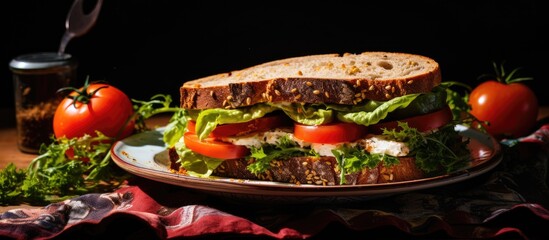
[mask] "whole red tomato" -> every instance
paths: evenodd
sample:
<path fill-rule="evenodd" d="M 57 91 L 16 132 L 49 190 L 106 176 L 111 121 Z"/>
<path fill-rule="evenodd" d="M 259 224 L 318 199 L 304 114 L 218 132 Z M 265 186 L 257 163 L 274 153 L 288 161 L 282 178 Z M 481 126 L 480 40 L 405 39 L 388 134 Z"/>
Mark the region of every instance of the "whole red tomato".
<path fill-rule="evenodd" d="M 134 112 L 132 103 L 125 93 L 111 85 L 103 83 L 94 83 L 88 84 L 86 80 L 86 84 L 81 89 L 73 89 L 69 96 L 62 101 L 55 112 L 53 122 L 54 134 L 56 138 L 65 137 L 69 138 L 80 137 L 86 134 L 96 137 L 96 130 L 109 137 L 120 139 L 133 134 L 135 122 L 131 118 Z"/>
<path fill-rule="evenodd" d="M 489 124 L 483 124 L 488 133 L 499 139 L 510 137 L 516 138 L 525 136 L 532 132 L 537 120 L 538 110 L 538 102 L 535 93 L 525 85 L 518 81 L 531 80 L 531 78 L 518 78 L 514 79 L 513 76 L 516 73 L 516 69 L 506 76 L 502 66 L 499 70 L 495 64 L 494 66 L 496 71 L 496 80 L 490 80 L 483 82 L 473 89 L 469 97 L 469 103 L 471 106 L 471 114 L 480 121 L 486 122 Z"/>

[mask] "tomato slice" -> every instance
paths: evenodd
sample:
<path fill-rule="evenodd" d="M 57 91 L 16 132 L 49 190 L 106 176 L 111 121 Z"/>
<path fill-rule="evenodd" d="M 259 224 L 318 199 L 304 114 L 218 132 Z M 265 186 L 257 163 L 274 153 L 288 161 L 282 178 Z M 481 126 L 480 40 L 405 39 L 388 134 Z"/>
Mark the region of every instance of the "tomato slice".
<path fill-rule="evenodd" d="M 294 136 L 304 141 L 314 143 L 331 143 L 329 144 L 344 142 L 352 142 L 366 135 L 367 131 L 367 127 L 359 124 L 342 122 L 338 122 L 321 125 L 305 125 L 297 123 L 294 124 Z"/>
<path fill-rule="evenodd" d="M 188 132 L 184 134 L 184 142 L 186 146 L 194 152 L 198 153 L 202 155 L 214 158 L 223 159 L 236 159 L 245 157 L 249 154 L 249 150 L 245 146 L 237 145 L 220 141 L 213 138 L 207 138 L 203 140 L 199 140 L 197 135 L 193 133 Z"/>
<path fill-rule="evenodd" d="M 241 123 L 227 124 L 218 125 L 210 134 L 209 137 L 216 138 L 220 138 L 224 137 L 244 135 L 249 133 L 256 132 L 266 131 L 278 127 L 285 125 L 289 125 L 290 121 L 286 116 L 279 114 L 281 115 L 271 115 L 256 119 L 246 122 Z M 187 126 L 188 132 L 195 133 L 196 121 L 188 121 Z"/>
<path fill-rule="evenodd" d="M 452 112 L 448 106 L 447 106 L 442 109 L 434 112 L 408 118 L 400 120 L 391 121 L 387 122 L 383 122 L 369 126 L 369 131 L 374 134 L 382 134 L 384 127 L 388 130 L 394 129 L 398 127 L 398 121 L 403 122 L 407 122 L 409 127 L 414 128 L 421 132 L 432 130 L 440 127 L 449 123 L 453 118 Z"/>

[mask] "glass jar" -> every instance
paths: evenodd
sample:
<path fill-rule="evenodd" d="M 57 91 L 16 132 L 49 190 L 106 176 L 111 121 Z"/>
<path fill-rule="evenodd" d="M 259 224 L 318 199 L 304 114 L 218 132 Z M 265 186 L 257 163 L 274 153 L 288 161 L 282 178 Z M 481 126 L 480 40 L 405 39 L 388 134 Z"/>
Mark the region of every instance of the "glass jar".
<path fill-rule="evenodd" d="M 18 141 L 18 146 L 21 151 L 29 153 L 38 153 L 42 144 L 50 144 L 53 139 L 53 117 L 57 107 L 64 96 L 60 96 L 57 92 L 60 88 L 67 87 L 72 80 L 76 79 L 76 75 L 77 61 L 69 54 L 60 54 L 56 52 L 44 52 L 42 53 L 35 53 L 18 56 L 11 61 L 9 65 L 13 75 L 17 132 Z"/>

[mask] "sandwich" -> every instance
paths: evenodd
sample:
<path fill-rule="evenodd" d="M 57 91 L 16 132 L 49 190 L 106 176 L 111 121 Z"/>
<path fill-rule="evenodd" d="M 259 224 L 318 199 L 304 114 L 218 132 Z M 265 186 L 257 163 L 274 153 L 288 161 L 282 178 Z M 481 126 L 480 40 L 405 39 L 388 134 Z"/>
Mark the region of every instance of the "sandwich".
<path fill-rule="evenodd" d="M 470 152 L 467 146 L 469 139 L 459 134 L 455 127 L 460 121 L 449 105 L 448 88 L 442 81 L 439 64 L 431 58 L 420 55 L 396 52 L 365 52 L 357 54 L 324 54 L 303 56 L 273 61 L 239 70 L 209 76 L 185 82 L 180 88 L 180 113 L 174 115 L 164 130 L 164 140 L 168 146 L 170 171 L 197 177 L 271 181 L 301 185 L 308 184 L 327 186 L 340 185 L 375 184 L 408 181 L 446 174 L 467 167 L 471 162 Z"/>

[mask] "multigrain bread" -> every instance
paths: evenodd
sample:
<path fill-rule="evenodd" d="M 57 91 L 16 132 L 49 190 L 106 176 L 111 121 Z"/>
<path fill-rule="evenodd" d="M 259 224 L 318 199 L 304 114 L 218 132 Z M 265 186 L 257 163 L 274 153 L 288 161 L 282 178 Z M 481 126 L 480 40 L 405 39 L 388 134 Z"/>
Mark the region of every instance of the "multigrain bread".
<path fill-rule="evenodd" d="M 206 77 L 184 83 L 180 89 L 181 107 L 187 109 L 234 108 L 265 102 L 332 103 L 350 105 L 356 104 L 366 99 L 382 101 L 409 94 L 427 92 L 441 83 L 441 75 L 438 63 L 432 59 L 424 56 L 404 53 L 386 52 L 366 52 L 359 54 L 328 54 L 304 56 L 278 60 L 236 71 Z"/>
<path fill-rule="evenodd" d="M 308 156 L 306 157 L 294 157 L 282 160 L 275 160 L 271 162 L 271 167 L 263 173 L 257 175 L 250 172 L 247 168 L 248 164 L 248 160 L 242 159 L 227 160 L 223 161 L 219 167 L 214 170 L 213 176 L 230 178 L 235 179 L 261 180 L 288 183 L 299 185 L 304 184 L 328 186 L 340 185 L 340 181 L 341 175 L 335 158 L 326 156 L 314 157 Z M 424 172 L 416 166 L 415 161 L 413 157 L 400 157 L 399 164 L 387 167 L 381 164 L 374 168 L 366 169 L 366 168 L 359 172 L 349 174 L 345 174 L 345 185 L 377 184 L 408 181 L 420 179 L 426 176 Z M 180 165 L 177 161 L 179 157 L 175 149 L 170 147 L 169 151 L 170 163 L 170 169 L 181 172 Z"/>

